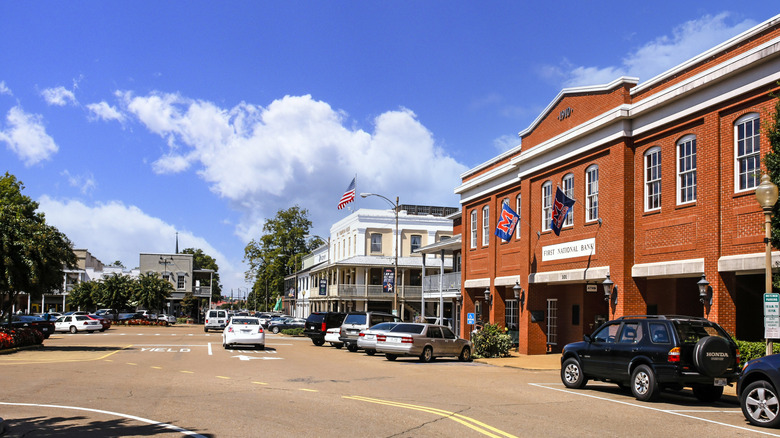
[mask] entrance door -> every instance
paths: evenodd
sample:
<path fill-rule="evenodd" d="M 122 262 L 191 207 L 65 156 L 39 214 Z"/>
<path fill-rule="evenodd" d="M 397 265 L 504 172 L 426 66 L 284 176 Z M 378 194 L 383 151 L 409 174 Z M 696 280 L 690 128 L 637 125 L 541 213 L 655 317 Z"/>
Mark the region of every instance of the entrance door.
<path fill-rule="evenodd" d="M 558 299 L 547 299 L 547 345 L 557 345 L 557 338 L 558 330 L 557 332 L 558 309 Z"/>

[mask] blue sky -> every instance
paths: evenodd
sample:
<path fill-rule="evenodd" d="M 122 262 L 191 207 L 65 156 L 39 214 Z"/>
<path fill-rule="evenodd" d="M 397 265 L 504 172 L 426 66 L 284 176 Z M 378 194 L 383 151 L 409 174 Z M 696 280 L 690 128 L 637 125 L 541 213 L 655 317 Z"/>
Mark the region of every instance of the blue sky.
<path fill-rule="evenodd" d="M 726 1 L 692 2 L 530 2 L 508 1 L 467 2 L 450 0 L 409 2 L 324 1 L 160 2 L 50 1 L 0 2 L 0 172 L 10 171 L 26 185 L 25 193 L 38 201 L 49 222 L 67 234 L 77 248 L 86 248 L 105 263 L 121 260 L 128 269 L 137 266 L 139 252 L 172 252 L 178 231 L 180 248 L 196 247 L 217 258 L 225 290 L 244 288 L 243 247 L 261 234 L 263 222 L 280 210 L 297 204 L 309 211 L 315 234 L 326 235 L 331 224 L 350 213 L 335 206 L 355 174 L 358 192 L 376 192 L 409 204 L 459 206 L 454 191 L 463 172 L 520 143 L 516 133 L 526 128 L 564 87 L 605 84 L 623 75 L 639 77 L 640 83 L 780 13 L 775 1 L 752 2 L 748 9 Z M 357 198 L 352 208 L 386 208 L 381 198 Z"/>

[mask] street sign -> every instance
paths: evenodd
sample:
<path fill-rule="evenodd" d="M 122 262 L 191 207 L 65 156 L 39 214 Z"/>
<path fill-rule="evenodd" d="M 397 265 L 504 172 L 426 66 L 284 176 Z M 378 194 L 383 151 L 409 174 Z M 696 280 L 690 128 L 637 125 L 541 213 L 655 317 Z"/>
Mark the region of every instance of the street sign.
<path fill-rule="evenodd" d="M 467 324 L 472 325 L 476 324 L 475 323 L 475 313 L 467 313 Z"/>
<path fill-rule="evenodd" d="M 780 338 L 780 294 L 776 293 L 766 293 L 764 296 L 764 315 L 765 339 L 776 339 Z"/>

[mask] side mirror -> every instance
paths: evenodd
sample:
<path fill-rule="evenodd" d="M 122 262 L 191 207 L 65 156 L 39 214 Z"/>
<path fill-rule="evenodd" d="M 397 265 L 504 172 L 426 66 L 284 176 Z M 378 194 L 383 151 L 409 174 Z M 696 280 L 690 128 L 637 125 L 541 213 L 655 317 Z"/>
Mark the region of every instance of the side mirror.
<path fill-rule="evenodd" d="M 586 342 L 591 343 L 592 341 L 592 339 L 590 335 L 589 334 L 585 334 L 583 337 L 583 340 Z"/>

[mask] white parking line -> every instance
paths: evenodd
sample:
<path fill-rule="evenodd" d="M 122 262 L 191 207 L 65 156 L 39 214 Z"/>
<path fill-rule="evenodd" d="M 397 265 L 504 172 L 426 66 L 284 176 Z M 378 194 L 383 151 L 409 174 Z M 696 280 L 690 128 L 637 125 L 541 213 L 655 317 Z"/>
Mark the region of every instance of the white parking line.
<path fill-rule="evenodd" d="M 212 346 L 211 348 L 211 344 L 209 341 L 208 346 L 208 355 L 213 355 Z"/>
<path fill-rule="evenodd" d="M 780 437 L 780 435 L 760 430 L 752 429 L 744 427 L 732 425 L 694 416 L 690 415 L 687 415 L 675 410 L 667 410 L 656 408 L 651 406 L 643 405 L 617 400 L 607 398 L 581 392 L 547 386 L 544 385 L 562 385 L 557 383 L 553 384 L 543 384 L 529 383 L 529 385 L 535 386 L 541 388 L 562 392 L 569 394 L 581 396 L 625 405 L 654 411 L 683 417 L 702 421 L 748 432 L 752 432 L 769 436 Z M 710 413 L 715 411 L 706 411 Z"/>

